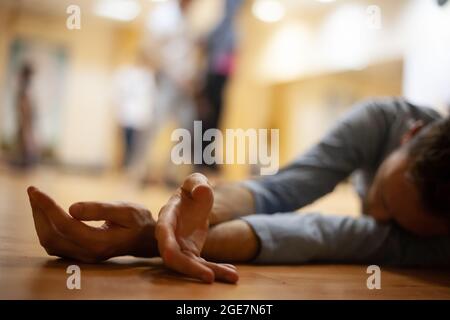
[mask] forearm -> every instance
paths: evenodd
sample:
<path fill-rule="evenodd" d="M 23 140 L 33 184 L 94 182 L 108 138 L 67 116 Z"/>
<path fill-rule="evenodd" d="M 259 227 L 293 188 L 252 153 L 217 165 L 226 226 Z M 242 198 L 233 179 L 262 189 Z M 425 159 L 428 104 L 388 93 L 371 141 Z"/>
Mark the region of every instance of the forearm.
<path fill-rule="evenodd" d="M 440 266 L 449 265 L 450 247 L 450 237 L 439 237 L 425 238 L 417 237 L 392 224 L 381 224 L 369 217 L 356 218 L 343 216 L 328 216 L 317 214 L 291 214 L 286 213 L 271 215 L 254 215 L 243 218 L 251 227 L 260 243 L 256 258 L 251 261 L 257 263 L 281 264 L 292 263 L 298 264 L 314 262 L 314 261 L 340 263 L 374 263 L 382 265 L 411 266 Z"/>
<path fill-rule="evenodd" d="M 301 208 L 311 203 L 332 191 L 336 185 L 348 177 L 351 173 L 360 168 L 372 168 L 375 159 L 379 159 L 385 147 L 386 138 L 384 133 L 389 131 L 392 119 L 395 119 L 395 115 L 393 103 L 370 101 L 355 107 L 335 124 L 319 142 L 274 175 L 261 176 L 257 179 L 245 181 L 244 186 L 249 189 L 254 196 L 254 201 L 256 213 L 264 213 L 269 214 L 281 212 L 291 212 Z"/>
<path fill-rule="evenodd" d="M 214 202 L 210 219 L 210 224 L 213 225 L 223 222 L 232 220 L 237 218 L 255 213 L 254 199 L 252 193 L 244 186 L 238 183 L 223 183 L 214 187 Z"/>
<path fill-rule="evenodd" d="M 260 244 L 258 238 L 248 223 L 240 219 L 221 223 L 212 227 L 209 231 L 208 236 L 202 251 L 202 256 L 208 260 L 224 262 L 247 262 L 252 260 L 258 255 Z"/>

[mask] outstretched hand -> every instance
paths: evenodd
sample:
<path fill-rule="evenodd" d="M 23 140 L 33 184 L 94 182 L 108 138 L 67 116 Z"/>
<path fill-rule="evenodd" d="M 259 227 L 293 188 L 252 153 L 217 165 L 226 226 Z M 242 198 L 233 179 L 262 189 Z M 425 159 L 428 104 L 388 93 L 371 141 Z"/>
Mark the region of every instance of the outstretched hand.
<path fill-rule="evenodd" d="M 156 241 L 154 237 L 155 223 L 149 211 L 139 205 L 123 203 L 80 202 L 72 205 L 69 209 L 69 214 L 64 211 L 55 201 L 46 194 L 34 187 L 30 187 L 27 191 L 32 209 L 35 226 L 40 243 L 50 255 L 91 263 L 103 261 L 116 256 L 129 255 L 145 257 L 157 256 Z M 106 221 L 101 227 L 90 226 L 81 221 Z"/>
<path fill-rule="evenodd" d="M 238 282 L 238 275 L 235 266 L 228 264 L 219 264 L 204 260 L 200 255 L 208 233 L 210 214 L 214 199 L 212 189 L 203 175 L 193 174 L 187 178 L 183 184 L 160 211 L 156 227 L 149 211 L 138 205 L 126 203 L 79 202 L 71 206 L 68 213 L 59 206 L 51 197 L 34 187 L 27 188 L 36 229 L 39 240 L 49 255 L 57 256 L 91 263 L 103 261 L 115 256 L 130 255 L 144 257 L 154 257 L 159 253 L 168 267 L 179 272 L 211 284 L 215 280 L 233 283 Z M 101 227 L 90 226 L 82 221 L 105 221 Z"/>
<path fill-rule="evenodd" d="M 166 266 L 176 271 L 201 280 L 207 283 L 211 283 L 215 280 L 233 283 L 238 282 L 238 275 L 235 266 L 228 264 L 222 264 L 205 261 L 200 255 L 208 233 L 209 223 L 209 218 L 214 200 L 213 191 L 206 177 L 196 173 L 189 176 L 161 210 L 159 216 L 156 226 L 156 237 L 160 254 L 163 259 Z"/>

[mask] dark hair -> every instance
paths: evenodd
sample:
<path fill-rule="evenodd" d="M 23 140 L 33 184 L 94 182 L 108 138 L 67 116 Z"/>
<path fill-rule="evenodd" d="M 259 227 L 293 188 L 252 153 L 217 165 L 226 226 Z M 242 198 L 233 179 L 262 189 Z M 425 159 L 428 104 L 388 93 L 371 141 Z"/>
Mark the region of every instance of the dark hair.
<path fill-rule="evenodd" d="M 412 139 L 408 145 L 409 156 L 411 157 L 410 172 L 414 182 L 418 188 L 425 206 L 429 210 L 433 213 L 450 219 L 450 116 L 443 119 L 433 122 L 424 128 Z"/>

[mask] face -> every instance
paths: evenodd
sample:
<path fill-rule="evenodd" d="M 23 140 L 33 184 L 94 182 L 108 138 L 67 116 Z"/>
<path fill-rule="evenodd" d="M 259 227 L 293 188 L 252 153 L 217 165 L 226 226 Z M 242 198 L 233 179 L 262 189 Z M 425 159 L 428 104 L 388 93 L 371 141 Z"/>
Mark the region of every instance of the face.
<path fill-rule="evenodd" d="M 414 184 L 408 174 L 408 170 L 410 163 L 407 152 L 403 148 L 399 148 L 390 155 L 382 164 L 377 172 L 373 183 L 370 189 L 366 200 L 365 207 L 366 212 L 380 222 L 385 222 L 394 221 L 405 229 L 420 236 L 446 235 L 450 233 L 448 221 L 438 217 L 427 211 L 423 206 L 418 188 Z"/>

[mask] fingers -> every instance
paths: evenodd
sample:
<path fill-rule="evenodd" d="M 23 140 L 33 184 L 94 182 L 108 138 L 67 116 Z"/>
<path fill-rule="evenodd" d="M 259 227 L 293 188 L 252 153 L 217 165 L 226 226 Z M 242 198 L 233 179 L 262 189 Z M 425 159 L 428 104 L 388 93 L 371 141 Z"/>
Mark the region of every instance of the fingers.
<path fill-rule="evenodd" d="M 29 187 L 27 190 L 31 207 L 32 209 L 33 218 L 37 234 L 39 239 L 41 243 L 41 245 L 43 245 L 42 240 L 48 236 L 52 233 L 51 225 L 48 219 L 44 214 L 39 211 L 37 206 L 36 206 L 35 202 L 32 198 L 32 193 L 34 189 L 33 187 Z"/>
<path fill-rule="evenodd" d="M 188 252 L 183 252 L 179 250 L 173 250 L 175 251 L 170 250 L 166 250 L 164 261 L 168 267 L 174 270 L 186 275 L 200 280 L 206 283 L 213 283 L 215 279 L 214 272 L 209 268 L 204 265 L 192 254 Z"/>
<path fill-rule="evenodd" d="M 31 186 L 27 191 L 29 198 L 36 230 L 40 243 L 45 249 L 48 254 L 65 258 L 69 258 L 87 262 L 93 261 L 93 257 L 89 256 L 87 252 L 73 243 L 59 236 L 46 216 L 35 203 L 31 195 L 34 189 Z"/>
<path fill-rule="evenodd" d="M 69 212 L 71 216 L 78 220 L 91 221 L 99 221 L 101 220 L 110 221 L 114 223 L 125 227 L 134 225 L 135 219 L 133 212 L 133 207 L 126 205 L 113 203 L 93 202 L 79 202 L 74 204 L 69 208 Z"/>
<path fill-rule="evenodd" d="M 190 175 L 184 180 L 182 188 L 188 192 L 191 193 L 195 188 L 196 187 L 201 185 L 205 185 L 209 186 L 209 184 L 208 179 L 202 174 L 198 173 L 194 173 Z"/>
<path fill-rule="evenodd" d="M 194 278 L 199 279 L 207 283 L 212 283 L 215 279 L 229 283 L 236 283 L 239 278 L 236 268 L 232 265 L 226 264 L 220 264 L 209 262 L 201 258 L 196 256 L 191 252 L 182 251 L 179 246 L 177 241 L 170 228 L 162 226 L 159 226 L 157 232 L 158 245 L 161 255 L 166 266 L 176 271 Z"/>
<path fill-rule="evenodd" d="M 158 247 L 164 262 L 166 266 L 174 270 L 191 277 L 199 279 L 207 283 L 212 283 L 214 280 L 214 272 L 198 261 L 192 253 L 182 252 L 176 240 L 175 236 L 171 227 L 165 224 L 158 224 L 156 228 L 156 236 L 158 243 Z"/>
<path fill-rule="evenodd" d="M 193 173 L 185 179 L 182 186 L 182 190 L 189 194 L 194 200 L 205 200 L 205 198 L 212 197 L 212 188 L 209 183 L 207 178 L 203 175 L 199 173 Z"/>
<path fill-rule="evenodd" d="M 47 217 L 49 224 L 54 226 L 61 236 L 73 242 L 82 247 L 89 247 L 100 244 L 105 241 L 105 233 L 101 230 L 87 225 L 71 217 L 61 208 L 47 195 L 36 188 L 32 187 L 29 190 L 31 200 L 34 206 Z"/>
<path fill-rule="evenodd" d="M 232 265 L 226 264 L 221 264 L 205 261 L 207 260 L 202 259 L 205 266 L 209 268 L 213 271 L 215 275 L 215 279 L 229 283 L 235 283 L 238 281 L 239 277 L 236 267 Z"/>
<path fill-rule="evenodd" d="M 199 223 L 204 220 L 209 218 L 210 213 L 213 205 L 214 199 L 213 191 L 207 179 L 204 175 L 198 173 L 194 173 L 189 176 L 184 182 L 181 188 L 182 192 L 182 200 L 192 199 L 194 203 L 193 202 L 195 214 L 192 214 L 192 219 L 197 219 Z"/>

